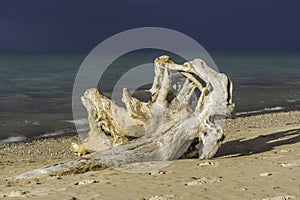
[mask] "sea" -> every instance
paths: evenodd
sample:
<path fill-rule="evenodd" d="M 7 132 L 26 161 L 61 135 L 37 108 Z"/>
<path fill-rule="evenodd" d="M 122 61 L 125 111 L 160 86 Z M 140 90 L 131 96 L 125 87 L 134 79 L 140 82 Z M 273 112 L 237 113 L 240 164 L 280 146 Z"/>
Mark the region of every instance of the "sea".
<path fill-rule="evenodd" d="M 76 133 L 72 111 L 72 94 L 75 77 L 81 65 L 89 53 L 59 52 L 0 52 L 0 144 L 15 142 L 37 138 L 50 137 Z M 228 75 L 233 82 L 234 88 L 234 101 L 236 105 L 236 116 L 241 116 L 281 110 L 300 110 L 300 52 L 209 52 L 220 71 Z M 104 75 L 97 87 L 109 96 L 117 79 L 132 66 L 143 63 L 151 63 L 156 57 L 169 53 L 158 51 L 149 50 L 140 52 L 132 52 L 118 58 Z M 184 62 L 183 58 L 175 56 L 175 62 Z M 87 120 L 83 118 L 80 123 L 86 124 Z"/>

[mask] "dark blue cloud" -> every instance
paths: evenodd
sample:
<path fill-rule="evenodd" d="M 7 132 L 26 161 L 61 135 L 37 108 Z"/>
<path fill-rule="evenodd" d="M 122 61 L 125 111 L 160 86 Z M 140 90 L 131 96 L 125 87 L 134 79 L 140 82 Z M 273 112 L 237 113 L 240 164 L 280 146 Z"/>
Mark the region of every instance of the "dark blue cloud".
<path fill-rule="evenodd" d="M 300 50 L 300 42 L 299 38 L 300 32 L 300 14 L 298 10 L 300 2 L 296 0 L 247 0 L 243 1 L 237 0 L 186 0 L 161 1 L 155 0 L 150 1 L 132 0 L 127 1 L 117 0 L 47 0 L 43 1 L 37 0 L 0 0 L 0 50 L 5 51 L 85 51 L 89 50 L 108 37 L 119 32 L 132 28 L 147 26 L 156 26 L 174 29 L 189 35 L 198 41 L 206 48 L 210 50 Z"/>

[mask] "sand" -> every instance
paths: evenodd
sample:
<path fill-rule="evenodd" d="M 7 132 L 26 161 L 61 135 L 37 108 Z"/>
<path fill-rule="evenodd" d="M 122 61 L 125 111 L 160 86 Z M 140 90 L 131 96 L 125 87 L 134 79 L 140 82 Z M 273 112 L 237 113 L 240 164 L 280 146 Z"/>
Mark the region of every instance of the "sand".
<path fill-rule="evenodd" d="M 44 176 L 40 178 L 17 180 L 9 180 L 14 176 L 42 166 L 76 158 L 69 150 L 70 143 L 78 140 L 78 136 L 73 136 L 35 140 L 31 142 L 11 144 L 0 146 L 0 198 L 9 199 L 16 199 L 26 197 L 32 199 L 149 199 L 153 200 L 176 199 L 285 199 L 300 199 L 300 111 L 291 111 L 245 117 L 227 120 L 225 129 L 226 138 L 216 157 L 210 160 L 187 159 L 177 160 L 167 167 L 150 173 L 127 173 L 108 168 L 100 171 L 92 171 L 82 174 L 62 176 Z"/>

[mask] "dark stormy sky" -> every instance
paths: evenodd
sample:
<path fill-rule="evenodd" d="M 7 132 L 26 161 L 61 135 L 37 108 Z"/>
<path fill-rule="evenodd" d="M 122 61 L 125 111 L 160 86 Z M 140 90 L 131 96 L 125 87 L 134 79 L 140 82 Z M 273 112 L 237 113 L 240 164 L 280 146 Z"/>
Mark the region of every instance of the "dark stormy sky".
<path fill-rule="evenodd" d="M 89 51 L 99 43 L 110 36 L 132 28 L 150 26 L 170 28 L 186 34 L 194 38 L 208 50 L 223 50 L 227 51 L 238 50 L 261 50 L 291 51 L 300 50 L 300 0 L 171 0 L 67 0 L 0 0 L 0 51 Z"/>

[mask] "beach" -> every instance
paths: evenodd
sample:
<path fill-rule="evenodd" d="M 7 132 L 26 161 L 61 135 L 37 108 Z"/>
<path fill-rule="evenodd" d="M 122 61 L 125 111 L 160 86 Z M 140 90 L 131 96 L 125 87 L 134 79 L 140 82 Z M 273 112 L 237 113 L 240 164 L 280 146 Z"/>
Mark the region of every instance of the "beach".
<path fill-rule="evenodd" d="M 0 199 L 67 200 L 242 200 L 300 200 L 300 16 L 299 11 L 300 1 L 158 1 L 32 1 L 0 1 Z"/>
<path fill-rule="evenodd" d="M 31 199 L 147 199 L 155 200 L 178 199 L 300 199 L 300 111 L 289 111 L 241 117 L 226 120 L 225 131 L 226 137 L 221 147 L 214 158 L 209 160 L 187 159 L 180 159 L 165 168 L 148 173 L 127 173 L 108 168 L 102 170 L 64 176 L 46 175 L 37 178 L 13 180 L 12 177 L 43 166 L 77 158 L 69 149 L 71 143 L 79 140 L 77 135 L 71 136 L 46 138 L 25 142 L 7 144 L 0 146 L 0 198 L 6 199 L 27 197 Z"/>

